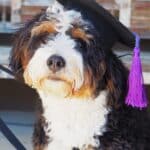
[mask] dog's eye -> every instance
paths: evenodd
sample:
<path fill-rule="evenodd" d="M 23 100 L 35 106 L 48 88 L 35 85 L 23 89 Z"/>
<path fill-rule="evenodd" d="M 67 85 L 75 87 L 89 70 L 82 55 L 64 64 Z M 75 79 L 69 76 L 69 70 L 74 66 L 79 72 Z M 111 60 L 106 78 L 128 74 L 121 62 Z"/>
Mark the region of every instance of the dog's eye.
<path fill-rule="evenodd" d="M 34 50 L 38 48 L 38 46 L 39 48 L 41 44 L 46 44 L 49 38 L 49 33 L 41 33 L 40 35 L 34 36 L 30 38 L 28 45 L 28 49 L 30 49 Z"/>
<path fill-rule="evenodd" d="M 84 41 L 80 39 L 76 39 L 76 44 L 77 42 L 76 48 L 77 50 L 86 52 L 87 50 L 87 43 Z"/>

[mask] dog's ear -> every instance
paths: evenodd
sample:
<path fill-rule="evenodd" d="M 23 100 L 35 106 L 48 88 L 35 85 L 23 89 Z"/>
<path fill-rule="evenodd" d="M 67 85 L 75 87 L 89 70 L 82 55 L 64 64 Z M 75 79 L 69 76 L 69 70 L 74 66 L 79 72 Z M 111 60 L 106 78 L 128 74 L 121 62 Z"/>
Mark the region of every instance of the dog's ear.
<path fill-rule="evenodd" d="M 28 44 L 27 44 L 30 38 L 30 34 L 29 29 L 26 28 L 28 27 L 24 27 L 18 31 L 14 36 L 14 39 L 12 51 L 11 50 L 9 61 L 10 59 L 10 67 L 16 76 L 21 75 L 22 75 L 24 67 L 23 69 L 23 67 L 25 63 L 26 58 L 25 60 L 26 55 L 27 47 Z"/>
<path fill-rule="evenodd" d="M 21 73 L 22 72 L 23 74 L 23 68 L 26 63 L 25 61 L 28 59 L 25 59 L 25 58 L 27 54 L 28 44 L 31 37 L 31 31 L 36 22 L 38 22 L 41 18 L 41 21 L 43 16 L 43 18 L 45 17 L 43 12 L 40 14 L 39 14 L 36 16 L 31 20 L 21 25 L 22 27 L 14 34 L 13 39 L 13 46 L 10 56 L 10 67 L 15 74 Z"/>
<path fill-rule="evenodd" d="M 36 16 L 31 20 L 24 24 L 22 24 L 20 29 L 14 34 L 13 39 L 13 45 L 12 52 L 11 50 L 9 61 L 10 59 L 10 67 L 15 74 L 20 73 L 18 72 L 23 71 L 23 64 L 25 52 L 27 49 L 28 41 L 30 40 L 31 34 L 31 30 L 35 23 L 36 22 L 39 20 L 40 16 L 41 16 L 43 15 L 39 14 Z"/>
<path fill-rule="evenodd" d="M 108 105 L 112 107 L 118 108 L 120 106 L 124 103 L 127 90 L 127 80 L 128 72 L 127 70 L 120 60 L 112 53 L 108 56 L 107 61 L 107 68 L 105 76 L 106 81 L 107 85 L 107 89 L 109 93 L 108 98 Z"/>

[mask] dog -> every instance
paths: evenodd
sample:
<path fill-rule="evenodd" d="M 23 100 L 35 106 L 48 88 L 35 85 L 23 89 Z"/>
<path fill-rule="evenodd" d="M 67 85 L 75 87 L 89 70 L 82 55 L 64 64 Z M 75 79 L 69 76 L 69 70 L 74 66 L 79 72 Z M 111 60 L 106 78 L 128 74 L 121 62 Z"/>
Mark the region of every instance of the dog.
<path fill-rule="evenodd" d="M 105 10 L 92 0 L 73 0 L 67 1 L 59 0 L 28 22 L 17 32 L 10 59 L 10 65 L 13 71 L 22 75 L 26 84 L 38 92 L 41 101 L 39 112 L 35 126 L 33 137 L 33 150 L 150 150 L 150 130 L 149 117 L 146 109 L 141 110 L 125 105 L 125 98 L 127 94 L 128 87 L 127 85 L 128 71 L 116 55 L 112 52 L 112 46 L 118 41 L 130 47 L 132 47 L 135 42 L 133 34 L 125 27 L 115 19 Z"/>

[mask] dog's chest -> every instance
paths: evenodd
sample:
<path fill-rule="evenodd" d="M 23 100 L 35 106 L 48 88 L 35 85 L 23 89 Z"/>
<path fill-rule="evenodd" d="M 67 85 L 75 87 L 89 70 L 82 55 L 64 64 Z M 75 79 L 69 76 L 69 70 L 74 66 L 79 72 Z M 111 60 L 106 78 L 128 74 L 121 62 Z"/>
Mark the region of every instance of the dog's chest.
<path fill-rule="evenodd" d="M 84 150 L 85 149 L 90 145 L 94 147 L 96 147 L 100 145 L 99 141 L 93 137 L 97 135 L 102 135 L 105 130 L 105 126 L 107 119 L 108 110 L 106 107 L 106 94 L 104 91 L 97 99 L 93 100 L 82 101 L 78 100 L 62 100 L 48 99 L 43 100 L 44 112 L 44 116 L 46 120 L 48 123 L 48 128 L 44 128 L 46 133 L 52 140 L 48 145 L 48 150 L 55 150 L 59 149 L 64 150 L 72 150 L 73 147 L 77 147 Z"/>

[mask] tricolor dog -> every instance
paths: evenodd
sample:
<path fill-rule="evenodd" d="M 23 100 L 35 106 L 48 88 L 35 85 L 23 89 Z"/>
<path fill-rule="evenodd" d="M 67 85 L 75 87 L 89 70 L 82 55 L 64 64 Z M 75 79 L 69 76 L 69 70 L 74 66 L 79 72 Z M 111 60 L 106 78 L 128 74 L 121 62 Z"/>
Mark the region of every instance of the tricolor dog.
<path fill-rule="evenodd" d="M 35 127 L 33 138 L 33 142 L 34 150 L 150 150 L 150 125 L 146 109 L 139 110 L 138 108 L 133 108 L 124 104 L 128 89 L 127 83 L 128 71 L 116 55 L 113 53 L 112 48 L 117 41 L 130 47 L 134 47 L 135 41 L 134 35 L 125 27 L 105 10 L 95 2 L 91 0 L 57 0 L 43 12 L 24 25 L 16 34 L 16 39 L 13 46 L 10 62 L 10 66 L 15 73 L 21 72 L 26 84 L 33 88 L 38 92 L 41 102 L 41 107 Z"/>

